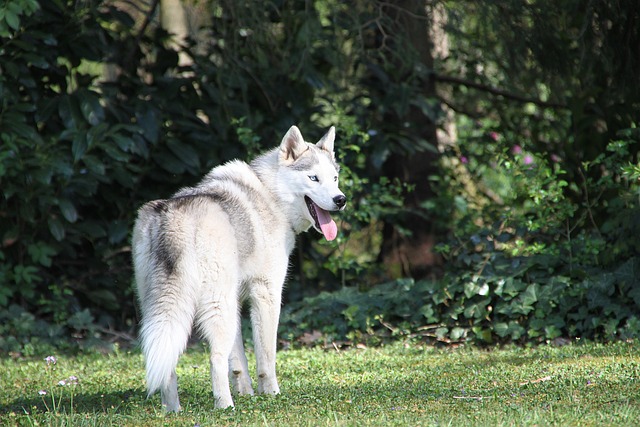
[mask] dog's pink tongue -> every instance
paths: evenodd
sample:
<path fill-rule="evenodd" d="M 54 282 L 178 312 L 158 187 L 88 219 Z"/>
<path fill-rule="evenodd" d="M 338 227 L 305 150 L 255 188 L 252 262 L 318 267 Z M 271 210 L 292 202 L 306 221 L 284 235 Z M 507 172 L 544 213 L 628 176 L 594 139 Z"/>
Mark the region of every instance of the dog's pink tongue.
<path fill-rule="evenodd" d="M 315 206 L 319 224 L 323 234 L 325 238 L 329 241 L 334 240 L 337 236 L 337 226 L 335 222 L 331 217 L 329 213 L 325 210 L 316 205 Z"/>

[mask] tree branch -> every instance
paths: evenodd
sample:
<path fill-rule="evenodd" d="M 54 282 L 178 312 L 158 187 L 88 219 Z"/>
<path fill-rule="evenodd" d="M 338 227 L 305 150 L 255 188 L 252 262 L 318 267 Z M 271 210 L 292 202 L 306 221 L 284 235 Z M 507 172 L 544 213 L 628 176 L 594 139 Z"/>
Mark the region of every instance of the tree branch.
<path fill-rule="evenodd" d="M 141 40 L 147 28 L 151 22 L 153 17 L 160 2 L 160 0 L 153 0 L 148 11 L 144 15 L 144 19 L 142 24 L 140 28 L 135 37 L 135 41 L 130 48 L 125 57 L 126 59 L 123 63 L 123 65 L 130 64 L 132 63 L 134 58 L 136 49 L 139 48 Z"/>
<path fill-rule="evenodd" d="M 490 93 L 490 94 L 503 97 L 510 100 L 523 103 L 532 103 L 541 107 L 547 108 L 564 109 L 568 109 L 567 105 L 563 103 L 551 102 L 543 101 L 539 99 L 526 96 L 514 93 L 492 86 L 476 82 L 458 77 L 442 75 L 443 74 L 433 73 L 432 77 L 436 82 L 447 83 L 465 86 L 471 88 Z"/>
<path fill-rule="evenodd" d="M 147 28 L 150 23 L 155 12 L 158 7 L 160 0 L 154 0 L 145 16 L 143 23 L 136 36 L 136 44 L 139 45 L 142 37 Z"/>

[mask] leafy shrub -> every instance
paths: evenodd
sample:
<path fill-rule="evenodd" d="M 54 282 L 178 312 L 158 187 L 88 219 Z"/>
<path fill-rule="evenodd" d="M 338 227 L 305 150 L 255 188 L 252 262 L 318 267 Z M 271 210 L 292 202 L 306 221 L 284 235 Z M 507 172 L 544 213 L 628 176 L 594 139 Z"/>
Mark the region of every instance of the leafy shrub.
<path fill-rule="evenodd" d="M 592 161 L 584 163 L 581 182 L 568 182 L 560 158 L 529 152 L 517 145 L 495 144 L 463 162 L 462 167 L 479 188 L 498 188 L 490 200 L 457 199 L 452 241 L 439 247 L 448 261 L 448 272 L 444 279 L 452 299 L 461 308 L 454 318 L 477 339 L 490 341 L 494 338 L 520 340 L 554 339 L 561 336 L 609 339 L 622 335 L 639 335 L 640 330 L 631 330 L 640 311 L 640 284 L 636 275 L 640 264 L 637 236 L 640 229 L 638 196 L 640 188 L 637 178 L 633 176 L 635 154 L 638 150 L 638 132 L 633 129 L 620 133 L 621 139 L 610 143 L 606 151 Z M 582 200 L 576 201 L 574 194 L 579 194 Z M 455 188 L 457 182 L 448 181 Z"/>
<path fill-rule="evenodd" d="M 252 3 L 222 2 L 210 13 L 210 44 L 186 46 L 194 65 L 178 67 L 178 54 L 165 47 L 169 34 L 153 25 L 140 27 L 135 18 L 107 3 L 94 7 L 92 2 L 8 2 L 0 8 L 0 191 L 0 316 L 15 316 L 32 329 L 51 330 L 50 337 L 72 333 L 89 338 L 107 324 L 130 329 L 136 321 L 128 237 L 137 207 L 147 200 L 163 197 L 198 180 L 209 168 L 231 158 L 252 155 L 274 144 L 291 123 L 310 129 L 339 123 L 338 155 L 345 168 L 341 178 L 351 206 L 341 217 L 341 237 L 332 244 L 317 243 L 314 236 L 302 236 L 288 295 L 294 301 L 318 289 L 332 289 L 352 283 L 365 290 L 378 278 L 372 274 L 381 244 L 382 219 L 391 223 L 407 212 L 400 201 L 407 185 L 379 177 L 389 156 L 410 156 L 435 150 L 427 140 L 413 137 L 414 126 L 440 118 L 439 103 L 421 93 L 431 71 L 408 62 L 406 75 L 384 55 L 392 52 L 350 37 L 356 27 L 375 37 L 379 8 L 371 6 L 336 19 L 351 6 L 332 8 L 295 2 L 279 12 L 257 10 Z M 334 334 L 425 330 L 440 340 L 547 339 L 559 336 L 612 337 L 637 335 L 637 273 L 638 198 L 637 129 L 628 129 L 602 154 L 577 168 L 581 158 L 573 140 L 559 144 L 565 153 L 544 152 L 541 134 L 563 142 L 563 132 L 556 131 L 570 120 L 565 113 L 539 115 L 534 106 L 528 114 L 504 105 L 511 128 L 529 128 L 540 141 L 526 147 L 522 134 L 487 120 L 461 130 L 461 143 L 440 157 L 443 170 L 432 180 L 440 199 L 425 200 L 422 207 L 441 222 L 441 230 L 454 230 L 439 250 L 448 262 L 443 280 L 393 282 L 362 294 L 354 288 L 319 296 L 307 306 L 294 305 L 289 313 L 301 325 L 316 326 L 306 317 L 317 309 L 335 316 Z M 6 324 L 1 349 L 24 347 L 24 331 L 15 324 Z M 116 77 L 103 79 L 104 64 L 118 71 Z M 408 111 L 418 112 L 416 120 L 405 118 Z M 310 292 L 305 277 L 317 284 Z"/>
<path fill-rule="evenodd" d="M 212 167 L 232 158 L 243 158 L 273 146 L 292 123 L 311 130 L 349 117 L 324 101 L 322 109 L 316 102 L 316 92 L 328 87 L 326 57 L 338 55 L 324 44 L 308 45 L 305 31 L 312 28 L 332 39 L 332 29 L 302 3 L 283 15 L 246 13 L 259 23 L 252 37 L 238 37 L 237 26 L 247 24 L 234 21 L 226 8 L 212 13 L 211 34 L 216 43 L 186 47 L 194 62 L 190 67 L 179 67 L 177 53 L 165 47 L 169 34 L 153 25 L 142 29 L 131 15 L 111 5 L 63 1 L 41 3 L 35 12 L 28 1 L 19 10 L 9 1 L 0 30 L 11 34 L 0 45 L 0 219 L 0 311 L 4 316 L 17 315 L 17 306 L 34 319 L 23 324 L 38 328 L 37 322 L 46 320 L 52 338 L 72 334 L 90 337 L 108 325 L 119 329 L 135 327 L 136 315 L 130 260 L 129 235 L 138 206 L 147 200 L 166 197 L 185 185 L 193 184 Z M 349 217 L 353 232 L 367 233 L 359 228 L 394 200 L 394 189 L 387 191 L 385 182 L 373 182 L 358 175 L 367 169 L 360 143 L 366 136 L 352 119 L 344 124 L 345 143 L 337 144 L 341 154 L 355 166 L 345 168 L 344 178 L 356 203 L 364 193 L 373 195 L 368 209 L 355 210 L 361 217 Z M 327 283 L 354 277 L 362 271 L 362 258 L 357 258 L 357 249 L 349 249 L 351 255 L 339 258 L 341 264 L 329 264 L 334 274 L 321 278 L 318 270 L 303 271 Z M 0 349 L 14 351 L 24 344 L 22 330 L 7 326 Z M 322 263 L 337 246 L 316 246 L 309 237 L 299 245 Z M 290 287 L 300 294 L 307 292 L 294 277 Z M 105 78 L 105 66 L 117 71 L 115 77 Z M 321 135 L 307 134 L 309 141 Z M 286 32 L 280 31 L 284 19 Z M 20 18 L 18 26 L 12 14 Z"/>
<path fill-rule="evenodd" d="M 571 337 L 605 340 L 640 337 L 640 244 L 637 239 L 640 232 L 640 200 L 639 165 L 634 157 L 640 140 L 637 128 L 620 132 L 620 139 L 609 143 L 606 152 L 586 164 L 582 186 L 568 183 L 559 164 L 548 162 L 538 155 L 517 150 L 497 150 L 495 145 L 487 147 L 487 158 L 462 159 L 458 152 L 443 160 L 459 169 L 443 180 L 443 193 L 470 184 L 464 179 L 472 179 L 479 188 L 492 179 L 491 187 L 503 192 L 491 194 L 492 202 L 462 197 L 474 193 L 465 190 L 453 195 L 452 236 L 450 241 L 438 247 L 447 260 L 445 276 L 440 280 L 414 282 L 406 279 L 381 285 L 367 292 L 346 288 L 333 294 L 325 293 L 284 309 L 283 332 L 289 331 L 291 339 L 313 329 L 322 332 L 327 339 L 376 341 L 394 335 L 419 336 L 446 342 L 466 340 L 482 343 L 501 341 L 536 342 Z M 585 189 L 584 203 L 575 203 L 564 191 L 573 187 Z"/>
<path fill-rule="evenodd" d="M 221 147 L 211 145 L 212 130 L 192 111 L 183 107 L 197 98 L 192 82 L 182 78 L 163 78 L 169 68 L 178 64 L 165 59 L 172 54 L 162 48 L 161 39 L 150 43 L 164 62 L 150 64 L 140 73 L 154 81 L 154 85 L 143 84 L 142 77 L 121 75 L 120 86 L 100 81 L 102 67 L 97 64 L 118 57 L 120 37 L 131 37 L 132 18 L 113 8 L 93 8 L 87 4 L 77 8 L 63 2 L 44 2 L 39 10 L 23 22 L 2 45 L 0 84 L 0 185 L 2 189 L 0 235 L 0 309 L 13 314 L 12 303 L 68 334 L 96 323 L 126 327 L 135 316 L 129 255 L 129 231 L 137 208 L 143 201 L 173 192 L 186 177 L 202 174 L 208 165 L 199 159 L 216 159 L 215 151 Z M 20 330 L 8 329 L 5 336 L 20 341 Z M 140 63 L 141 53 L 134 50 L 134 55 L 126 57 L 134 63 Z M 98 314 L 94 319 L 87 306 Z M 8 343 L 1 349 L 14 349 Z"/>

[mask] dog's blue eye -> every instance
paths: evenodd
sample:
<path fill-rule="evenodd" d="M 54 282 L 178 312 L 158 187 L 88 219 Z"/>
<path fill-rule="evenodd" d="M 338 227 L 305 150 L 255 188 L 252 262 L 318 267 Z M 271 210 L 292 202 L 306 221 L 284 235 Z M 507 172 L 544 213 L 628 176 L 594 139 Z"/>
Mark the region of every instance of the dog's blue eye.
<path fill-rule="evenodd" d="M 309 176 L 309 178 L 311 181 L 318 182 L 319 180 L 317 176 L 315 175 L 311 175 L 313 176 Z"/>

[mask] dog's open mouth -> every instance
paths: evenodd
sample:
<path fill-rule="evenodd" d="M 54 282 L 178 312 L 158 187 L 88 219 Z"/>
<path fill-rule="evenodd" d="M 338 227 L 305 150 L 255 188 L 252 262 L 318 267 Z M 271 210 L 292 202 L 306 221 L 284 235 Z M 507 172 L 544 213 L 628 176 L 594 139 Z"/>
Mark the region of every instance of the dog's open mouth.
<path fill-rule="evenodd" d="M 335 239 L 337 235 L 337 226 L 331 217 L 328 211 L 325 210 L 320 207 L 307 196 L 305 196 L 305 201 L 308 209 L 315 223 L 314 226 L 317 230 L 321 232 L 328 241 L 331 241 Z"/>

